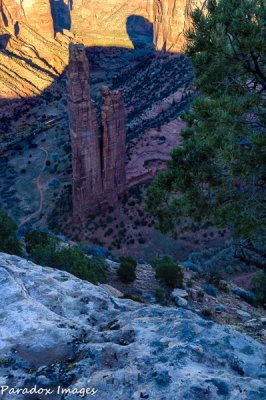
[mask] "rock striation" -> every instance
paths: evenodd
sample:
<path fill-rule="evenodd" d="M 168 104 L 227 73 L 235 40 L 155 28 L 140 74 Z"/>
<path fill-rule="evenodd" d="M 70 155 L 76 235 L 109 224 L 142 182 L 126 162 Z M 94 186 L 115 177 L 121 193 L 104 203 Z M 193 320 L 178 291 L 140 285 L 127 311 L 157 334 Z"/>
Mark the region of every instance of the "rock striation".
<path fill-rule="evenodd" d="M 98 391 L 92 398 L 97 400 L 146 399 L 158 400 L 241 399 L 257 400 L 265 397 L 264 346 L 247 336 L 241 334 L 228 327 L 218 325 L 183 308 L 152 306 L 112 297 L 102 288 L 81 280 L 66 272 L 38 266 L 27 260 L 0 252 L 0 295 L 1 317 L 0 344 L 1 357 L 0 368 L 0 386 L 4 385 L 10 388 L 48 388 L 54 392 L 49 396 L 41 395 L 37 398 L 56 400 L 77 400 L 81 398 L 80 394 L 57 394 L 58 386 L 72 390 L 90 387 Z M 21 393 L 15 396 L 18 400 L 34 398 L 31 394 L 27 397 Z M 12 400 L 14 395 L 5 392 L 2 400 Z"/>
<path fill-rule="evenodd" d="M 126 185 L 125 168 L 125 156 L 126 142 L 125 119 L 126 114 L 122 90 L 111 92 L 106 87 L 102 88 L 101 128 L 102 134 L 99 139 L 97 119 L 94 107 L 90 97 L 89 65 L 84 46 L 71 44 L 69 48 L 69 65 L 67 75 L 67 89 L 69 124 L 72 148 L 72 164 L 73 174 L 72 181 L 73 187 L 72 196 L 74 217 L 82 220 L 94 213 L 116 204 L 119 196 L 123 194 Z"/>
<path fill-rule="evenodd" d="M 197 6 L 202 6 L 205 0 L 131 0 L 127 1 L 121 0 L 105 0 L 104 4 L 96 0 L 73 0 L 73 5 L 70 11 L 72 26 L 75 33 L 83 39 L 86 44 L 90 45 L 94 44 L 107 46 L 118 45 L 123 47 L 123 43 L 128 46 L 128 37 L 138 32 L 141 28 L 137 25 L 139 21 L 143 28 L 147 21 L 153 24 L 154 49 L 159 52 L 170 51 L 176 52 L 180 51 L 184 42 L 183 32 L 189 27 L 190 21 L 189 13 Z M 134 20 L 134 28 L 130 33 L 126 27 L 131 17 L 141 16 L 143 18 Z"/>
<path fill-rule="evenodd" d="M 11 32 L 16 34 L 18 29 L 18 23 L 23 22 L 27 23 L 40 34 L 48 38 L 54 38 L 54 27 L 51 9 L 50 2 L 49 0 L 23 0 L 19 2 L 15 0 L 0 0 L 0 27 L 9 28 Z"/>
<path fill-rule="evenodd" d="M 154 43 L 156 51 L 162 52 L 171 51 L 175 52 L 180 51 L 184 42 L 184 38 L 183 34 L 186 29 L 188 29 L 190 22 L 190 13 L 194 8 L 203 4 L 203 0 L 153 0 L 153 15 L 154 37 Z"/>
<path fill-rule="evenodd" d="M 73 190 L 72 194 L 73 210 L 75 217 L 81 216 L 91 210 L 92 211 L 99 209 L 102 199 L 100 195 L 102 192 L 101 159 L 100 154 L 100 142 L 98 136 L 98 126 L 96 113 L 90 95 L 89 63 L 85 53 L 85 49 L 83 45 L 70 45 L 69 50 L 69 64 L 67 74 L 67 85 L 68 107 L 69 125 L 72 149 L 72 186 Z"/>
<path fill-rule="evenodd" d="M 102 167 L 103 189 L 109 205 L 117 203 L 117 196 L 123 195 L 125 191 L 126 181 L 125 163 L 126 149 L 125 142 L 126 144 L 126 120 L 125 122 L 126 112 L 123 97 L 123 89 L 111 92 L 107 87 L 103 87 L 102 90 L 101 125 L 102 129 Z"/>

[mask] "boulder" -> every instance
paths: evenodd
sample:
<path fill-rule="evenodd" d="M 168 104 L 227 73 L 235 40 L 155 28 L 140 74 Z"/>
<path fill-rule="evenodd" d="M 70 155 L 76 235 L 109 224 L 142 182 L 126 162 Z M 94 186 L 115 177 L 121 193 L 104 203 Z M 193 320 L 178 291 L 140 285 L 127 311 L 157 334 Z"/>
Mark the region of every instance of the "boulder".
<path fill-rule="evenodd" d="M 226 312 L 227 310 L 227 309 L 224 305 L 220 304 L 218 306 L 217 305 L 215 309 L 216 311 L 217 312 Z"/>
<path fill-rule="evenodd" d="M 189 298 L 190 298 L 194 301 L 198 300 L 197 299 L 197 291 L 194 289 L 189 288 L 188 291 Z"/>
<path fill-rule="evenodd" d="M 252 315 L 247 312 L 242 310 L 238 310 L 236 311 L 239 316 L 246 319 L 246 318 L 250 318 L 251 316 Z"/>
<path fill-rule="evenodd" d="M 188 293 L 187 291 L 183 289 L 176 288 L 172 291 L 171 296 L 172 298 L 179 297 L 184 298 L 188 297 Z"/>
<path fill-rule="evenodd" d="M 100 284 L 102 285 L 98 285 L 105 290 L 105 292 L 111 296 L 118 298 L 123 296 L 123 293 L 117 289 L 110 285 L 106 284 Z"/>
<path fill-rule="evenodd" d="M 179 297 L 177 296 L 175 299 L 176 304 L 180 307 L 186 307 L 188 303 L 187 300 L 183 299 L 185 298 Z"/>

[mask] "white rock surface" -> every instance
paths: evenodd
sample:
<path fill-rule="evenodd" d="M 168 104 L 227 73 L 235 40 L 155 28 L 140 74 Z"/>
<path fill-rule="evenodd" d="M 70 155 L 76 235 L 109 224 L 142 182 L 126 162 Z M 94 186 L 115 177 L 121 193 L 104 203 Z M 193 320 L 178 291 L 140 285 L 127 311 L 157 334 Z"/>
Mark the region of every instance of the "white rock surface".
<path fill-rule="evenodd" d="M 135 400 L 143 398 L 154 400 L 219 400 L 229 399 L 258 400 L 264 398 L 266 394 L 263 379 L 265 372 L 263 368 L 265 347 L 252 339 L 233 330 L 203 319 L 189 310 L 147 305 L 111 297 L 102 288 L 76 278 L 68 273 L 48 268 L 43 268 L 21 258 L 0 253 L 0 315 L 1 319 L 0 336 L 0 386 L 4 385 L 17 388 L 32 387 L 56 389 L 59 385 L 65 388 L 82 388 L 93 387 L 99 391 L 95 395 L 85 397 L 100 400 Z M 37 400 L 34 396 L 13 395 L 5 393 L 3 400 Z M 39 395 L 40 399 L 63 400 L 62 396 L 55 393 L 49 396 Z M 80 400 L 80 394 L 69 394 L 64 397 L 67 400 Z"/>
<path fill-rule="evenodd" d="M 241 310 L 237 310 L 237 313 L 240 317 L 245 318 L 247 319 L 251 317 L 251 313 L 250 315 L 248 312 Z"/>
<path fill-rule="evenodd" d="M 123 296 L 123 293 L 117 289 L 110 285 L 106 284 L 100 284 L 99 286 L 105 290 L 105 292 L 111 296 L 118 298 L 119 297 Z"/>
<path fill-rule="evenodd" d="M 186 298 L 188 297 L 188 293 L 187 291 L 183 289 L 176 288 L 172 291 L 171 296 L 172 298 L 179 297 Z"/>

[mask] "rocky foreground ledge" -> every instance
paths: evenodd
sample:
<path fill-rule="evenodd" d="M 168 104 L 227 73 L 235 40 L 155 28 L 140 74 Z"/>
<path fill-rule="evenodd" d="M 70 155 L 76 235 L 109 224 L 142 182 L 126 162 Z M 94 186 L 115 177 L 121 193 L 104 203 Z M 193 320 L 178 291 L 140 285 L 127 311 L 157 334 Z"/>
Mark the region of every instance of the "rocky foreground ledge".
<path fill-rule="evenodd" d="M 41 267 L 21 258 L 0 253 L 0 384 L 4 399 L 63 399 L 71 400 L 80 399 L 84 388 L 91 388 L 85 398 L 129 400 L 141 399 L 162 400 L 236 399 L 255 400 L 265 398 L 266 392 L 263 380 L 266 376 L 264 355 L 265 347 L 252 339 L 235 331 L 205 320 L 188 310 L 146 305 L 111 297 L 101 288 L 59 270 Z M 22 388 L 40 390 L 38 394 L 13 394 L 12 390 Z"/>

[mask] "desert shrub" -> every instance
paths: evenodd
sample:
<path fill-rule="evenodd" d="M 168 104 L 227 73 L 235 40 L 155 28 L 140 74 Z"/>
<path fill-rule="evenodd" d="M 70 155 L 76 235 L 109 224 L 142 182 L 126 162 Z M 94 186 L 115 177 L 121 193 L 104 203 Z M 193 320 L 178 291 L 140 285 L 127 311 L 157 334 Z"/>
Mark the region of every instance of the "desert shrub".
<path fill-rule="evenodd" d="M 39 246 L 43 247 L 48 245 L 52 245 L 56 246 L 59 240 L 49 234 L 48 232 L 36 230 L 31 231 L 25 234 L 24 239 L 26 247 L 27 252 L 31 254 L 34 249 L 38 246 Z"/>
<path fill-rule="evenodd" d="M 106 279 L 105 264 L 103 257 L 95 257 L 89 258 L 84 254 L 83 249 L 80 249 L 77 245 L 76 247 L 60 248 L 58 239 L 50 235 L 46 232 L 38 231 L 33 231 L 25 235 L 26 248 L 35 263 L 53 268 L 55 268 L 66 271 L 81 279 L 86 280 L 95 284 L 99 282 L 105 282 Z"/>
<path fill-rule="evenodd" d="M 234 293 L 242 299 L 248 303 L 252 305 L 255 305 L 256 301 L 256 296 L 252 292 L 239 289 L 232 289 L 233 294 Z"/>
<path fill-rule="evenodd" d="M 197 298 L 199 302 L 202 302 L 204 297 L 204 292 L 202 290 L 198 290 L 197 293 Z"/>
<path fill-rule="evenodd" d="M 154 268 L 156 268 L 160 266 L 160 265 L 169 264 L 173 263 L 173 261 L 170 256 L 166 255 L 165 255 L 160 259 L 153 258 L 150 262 L 151 266 Z"/>
<path fill-rule="evenodd" d="M 218 290 L 217 289 L 210 285 L 205 285 L 204 284 L 203 289 L 208 295 L 216 297 L 216 296 L 218 292 Z"/>
<path fill-rule="evenodd" d="M 133 282 L 136 278 L 136 274 L 135 272 L 137 264 L 136 260 L 134 260 L 134 258 L 130 256 L 121 256 L 120 259 L 120 266 L 118 270 L 117 269 L 117 273 L 119 277 L 122 282 L 127 283 Z"/>
<path fill-rule="evenodd" d="M 262 271 L 260 271 L 256 273 L 252 279 L 253 286 L 253 290 L 256 295 L 256 299 L 258 304 L 264 305 L 266 302 L 266 274 Z"/>
<path fill-rule="evenodd" d="M 89 259 L 85 254 L 80 251 L 78 247 L 71 247 L 67 248 L 63 248 L 55 252 L 54 265 L 49 265 L 68 272 L 72 274 L 81 279 L 97 284 L 98 281 L 103 282 L 105 281 L 106 275 L 104 267 L 104 263 L 99 258 L 95 258 Z"/>
<path fill-rule="evenodd" d="M 146 243 L 146 239 L 142 237 L 141 236 L 138 240 L 139 244 L 143 244 Z"/>
<path fill-rule="evenodd" d="M 8 254 L 21 255 L 22 251 L 21 249 L 21 245 L 17 237 L 17 225 L 15 221 L 10 217 L 2 210 L 0 210 L 0 251 L 8 253 Z"/>
<path fill-rule="evenodd" d="M 125 299 L 129 299 L 136 302 L 143 303 L 145 303 L 138 297 L 133 296 L 130 294 L 127 294 L 127 293 L 122 296 L 118 298 Z"/>
<path fill-rule="evenodd" d="M 202 315 L 208 318 L 210 318 L 212 315 L 212 311 L 211 310 L 207 308 L 208 309 L 203 309 L 202 311 Z"/>
<path fill-rule="evenodd" d="M 190 279 L 188 279 L 186 283 L 186 285 L 188 288 L 192 288 L 194 284 L 194 282 Z"/>
<path fill-rule="evenodd" d="M 155 295 L 157 299 L 162 300 L 164 297 L 163 293 L 160 289 L 156 289 Z"/>
<path fill-rule="evenodd" d="M 169 262 L 169 258 L 167 258 L 165 263 L 161 260 L 160 259 L 158 265 L 156 268 L 156 278 L 160 280 L 165 284 L 170 287 L 177 287 L 182 288 L 183 284 L 183 277 L 184 277 L 182 269 L 179 265 L 173 262 Z"/>
<path fill-rule="evenodd" d="M 228 282 L 226 282 L 222 280 L 221 280 L 218 285 L 218 289 L 219 289 L 227 293 L 229 292 L 229 287 L 227 283 Z"/>

